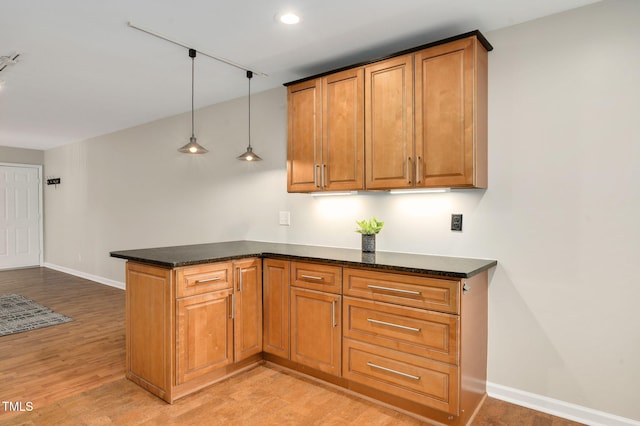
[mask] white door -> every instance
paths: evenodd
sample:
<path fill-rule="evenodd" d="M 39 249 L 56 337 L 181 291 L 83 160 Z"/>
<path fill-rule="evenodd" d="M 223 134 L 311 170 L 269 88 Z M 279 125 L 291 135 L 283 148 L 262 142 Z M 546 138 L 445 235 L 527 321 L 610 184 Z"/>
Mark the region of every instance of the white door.
<path fill-rule="evenodd" d="M 40 265 L 40 252 L 41 248 L 40 239 L 40 169 L 37 165 L 33 167 L 25 166 L 12 166 L 6 165 L 0 165 L 0 269 L 14 268 Z"/>

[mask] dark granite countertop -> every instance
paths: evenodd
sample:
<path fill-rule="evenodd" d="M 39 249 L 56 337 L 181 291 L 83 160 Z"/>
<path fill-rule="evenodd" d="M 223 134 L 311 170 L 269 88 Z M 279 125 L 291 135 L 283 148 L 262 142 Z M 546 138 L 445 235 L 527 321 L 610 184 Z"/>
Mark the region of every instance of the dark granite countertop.
<path fill-rule="evenodd" d="M 457 278 L 468 278 L 497 265 L 497 261 L 493 260 L 438 256 L 377 251 L 373 254 L 366 254 L 357 249 L 353 249 L 251 241 L 233 241 L 228 242 L 116 251 L 109 253 L 113 257 L 170 268 L 251 257 L 264 257 L 311 261 L 318 261 L 345 266 L 367 267 L 391 271 L 420 273 Z"/>

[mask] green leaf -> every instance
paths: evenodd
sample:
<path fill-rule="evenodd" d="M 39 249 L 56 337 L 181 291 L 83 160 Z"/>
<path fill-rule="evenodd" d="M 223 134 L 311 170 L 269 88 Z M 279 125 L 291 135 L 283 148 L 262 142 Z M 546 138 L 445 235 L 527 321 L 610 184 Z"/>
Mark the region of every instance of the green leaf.
<path fill-rule="evenodd" d="M 362 220 L 356 220 L 356 224 L 358 225 L 356 232 L 363 234 L 371 235 L 374 234 L 378 234 L 382 229 L 385 222 L 377 220 L 374 216 L 369 220 L 364 219 Z"/>

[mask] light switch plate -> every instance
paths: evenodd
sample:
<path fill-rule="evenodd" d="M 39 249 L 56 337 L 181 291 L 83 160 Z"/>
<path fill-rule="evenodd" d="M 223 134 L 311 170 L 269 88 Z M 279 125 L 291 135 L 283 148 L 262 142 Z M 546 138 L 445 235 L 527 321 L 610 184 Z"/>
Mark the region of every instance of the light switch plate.
<path fill-rule="evenodd" d="M 290 212 L 286 211 L 280 211 L 279 214 L 279 224 L 283 226 L 290 226 L 291 223 Z"/>

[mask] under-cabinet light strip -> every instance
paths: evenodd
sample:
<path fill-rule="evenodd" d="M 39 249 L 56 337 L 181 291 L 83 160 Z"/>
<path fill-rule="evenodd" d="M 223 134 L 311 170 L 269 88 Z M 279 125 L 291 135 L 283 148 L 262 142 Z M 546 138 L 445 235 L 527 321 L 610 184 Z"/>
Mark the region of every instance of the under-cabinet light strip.
<path fill-rule="evenodd" d="M 426 189 L 406 189 L 390 190 L 390 194 L 395 194 L 393 195 L 402 194 L 409 194 L 432 193 L 441 193 L 450 192 L 450 188 L 433 188 L 429 189 L 425 188 Z"/>

